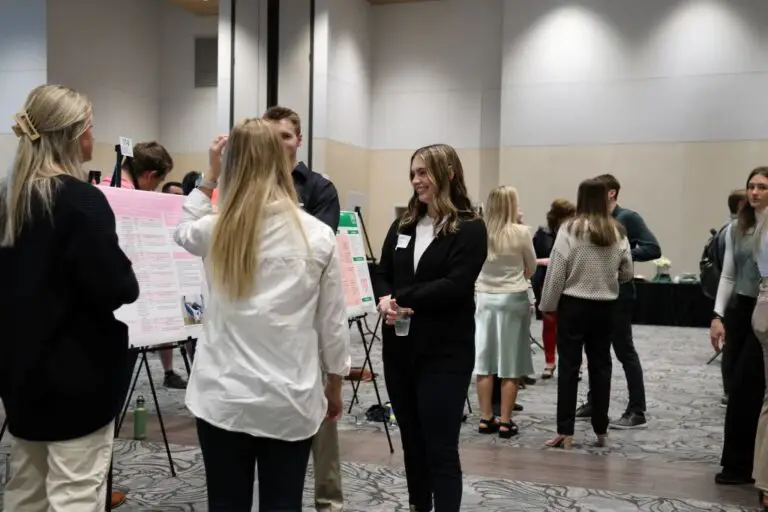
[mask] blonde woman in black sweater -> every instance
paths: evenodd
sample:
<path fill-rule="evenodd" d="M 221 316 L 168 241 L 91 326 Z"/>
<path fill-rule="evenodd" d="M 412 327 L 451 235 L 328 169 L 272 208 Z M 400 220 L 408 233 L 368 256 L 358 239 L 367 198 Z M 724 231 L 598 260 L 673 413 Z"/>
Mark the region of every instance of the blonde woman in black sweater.
<path fill-rule="evenodd" d="M 559 230 L 552 250 L 539 308 L 545 315 L 557 312 L 558 388 L 557 435 L 546 443 L 549 447 L 571 449 L 574 431 L 578 378 L 583 349 L 586 353 L 590 384 L 593 396 L 592 426 L 598 439 L 598 446 L 605 446 L 607 436 L 610 383 L 612 366 L 610 348 L 611 323 L 605 320 L 610 318 L 619 292 L 619 283 L 630 281 L 634 275 L 629 243 L 624 228 L 609 214 L 607 200 L 607 186 L 599 180 L 592 179 L 581 182 L 578 192 L 576 217 L 566 222 Z"/>

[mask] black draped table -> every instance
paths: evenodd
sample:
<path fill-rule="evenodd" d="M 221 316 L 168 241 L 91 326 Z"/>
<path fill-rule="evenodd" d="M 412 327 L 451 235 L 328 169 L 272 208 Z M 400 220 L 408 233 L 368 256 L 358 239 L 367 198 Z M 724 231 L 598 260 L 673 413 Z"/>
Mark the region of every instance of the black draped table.
<path fill-rule="evenodd" d="M 680 283 L 635 281 L 636 297 L 634 307 L 633 324 L 646 325 L 692 327 L 709 327 L 714 307 L 714 301 L 704 295 L 699 283 Z"/>

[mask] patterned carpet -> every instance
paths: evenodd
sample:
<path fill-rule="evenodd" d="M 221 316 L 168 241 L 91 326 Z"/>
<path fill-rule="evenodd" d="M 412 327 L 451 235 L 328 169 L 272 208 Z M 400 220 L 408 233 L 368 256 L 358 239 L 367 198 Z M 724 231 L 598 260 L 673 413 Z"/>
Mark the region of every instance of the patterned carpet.
<path fill-rule="evenodd" d="M 550 512 L 555 511 L 606 512 L 642 511 L 655 512 L 731 512 L 750 510 L 745 508 L 724 506 L 693 500 L 681 500 L 560 486 L 550 486 L 525 482 L 469 477 L 465 478 L 462 512 Z M 117 457 L 115 480 L 130 489 L 130 500 L 119 510 L 127 512 L 197 512 L 207 510 L 202 457 L 198 448 L 172 445 L 178 472 L 176 479 L 170 476 L 162 444 L 130 441 L 118 441 L 115 452 Z M 345 462 L 342 467 L 345 493 L 345 512 L 380 512 L 407 511 L 407 490 L 403 471 L 382 467 Z M 304 505 L 312 503 L 313 495 L 311 484 L 313 476 L 310 468 L 304 495 Z M 305 506 L 305 511 L 313 511 L 311 507 Z M 0 482 L 4 480 L 0 469 Z"/>
<path fill-rule="evenodd" d="M 649 426 L 645 430 L 612 432 L 610 450 L 592 448 L 585 442 L 584 451 L 598 454 L 674 462 L 698 463 L 716 465 L 719 459 L 722 440 L 724 409 L 719 404 L 722 393 L 719 361 L 707 366 L 712 351 L 706 331 L 701 329 L 646 326 L 634 326 L 635 342 L 644 370 Z M 499 440 L 497 436 L 481 436 L 476 433 L 478 414 L 474 382 L 468 394 L 474 411 L 462 431 L 462 443 L 501 443 L 512 446 L 540 447 L 555 431 L 556 392 L 557 379 L 546 381 L 541 380 L 520 393 L 519 401 L 526 409 L 514 418 L 520 427 L 520 435 L 508 441 Z M 365 421 L 365 411 L 376 402 L 373 384 L 361 384 L 360 401 L 341 421 L 340 428 L 361 431 L 383 431 L 382 425 Z M 627 402 L 626 383 L 621 365 L 614 359 L 610 415 L 615 418 L 623 412 Z M 157 393 L 160 406 L 164 414 L 189 415 L 183 403 L 184 392 L 164 389 L 160 386 Z M 362 366 L 364 359 L 362 345 L 358 335 L 353 341 L 353 365 Z M 592 438 L 589 423 L 578 423 L 575 444 L 581 445 L 580 440 Z M 143 371 L 137 388 L 147 398 L 149 410 L 153 410 L 146 376 Z M 381 345 L 376 341 L 372 356 L 375 371 L 381 375 Z M 543 351 L 536 348 L 533 364 L 539 374 L 544 365 Z M 151 361 L 156 384 L 162 374 L 159 362 L 154 355 Z M 379 386 L 383 402 L 387 400 L 383 377 L 379 377 Z M 580 396 L 586 397 L 587 381 L 586 376 L 580 387 Z M 346 403 L 352 398 L 351 386 L 347 385 L 344 390 Z M 534 322 L 533 333 L 538 339 L 541 329 L 540 322 Z M 177 355 L 177 368 L 183 368 L 181 360 Z"/>
<path fill-rule="evenodd" d="M 578 443 L 577 450 L 602 456 L 650 459 L 671 463 L 695 463 L 714 470 L 720 455 L 724 410 L 718 405 L 722 391 L 719 364 L 705 365 L 712 353 L 705 330 L 680 328 L 636 326 L 635 341 L 645 372 L 649 425 L 647 430 L 612 433 L 610 449 L 593 448 L 587 443 Z M 465 478 L 465 498 L 462 510 L 509 511 L 611 510 L 686 511 L 748 510 L 692 501 L 626 495 L 610 492 L 469 477 Z M 117 447 L 116 480 L 130 488 L 132 501 L 122 510 L 149 511 L 204 510 L 204 475 L 199 448 L 174 446 L 174 458 L 180 469 L 178 479 L 170 478 L 162 445 L 120 441 Z M 476 435 L 477 410 L 462 430 L 462 443 L 494 443 L 537 448 L 554 432 L 556 384 L 554 380 L 538 382 L 522 392 L 519 401 L 526 409 L 516 417 L 522 433 L 514 439 L 502 442 L 495 436 Z M 349 511 L 382 511 L 405 510 L 406 494 L 403 471 L 353 463 L 344 463 L 344 477 Z M 368 432 L 382 430 L 381 425 L 365 422 L 365 410 L 376 402 L 372 384 L 362 384 L 360 403 L 342 421 L 340 428 Z M 614 361 L 611 414 L 615 416 L 621 413 L 626 403 L 626 386 L 620 365 Z M 188 414 L 183 405 L 183 392 L 159 388 L 158 397 L 164 414 Z M 591 437 L 588 424 L 577 426 L 577 442 Z M 355 342 L 354 364 L 361 365 L 364 355 L 359 339 Z M 139 391 L 149 398 L 149 387 L 146 375 L 139 379 Z M 543 366 L 543 353 L 538 348 L 534 357 L 538 372 Z M 152 357 L 153 375 L 157 380 L 161 374 L 159 361 Z M 373 363 L 380 361 L 380 347 L 374 349 Z M 4 464 L 0 455 L 0 483 L 4 481 Z M 473 387 L 469 395 L 474 408 L 476 401 Z M 540 323 L 533 326 L 534 334 L 540 333 Z M 345 390 L 347 402 L 352 396 L 348 386 Z M 311 503 L 311 494 L 308 490 L 304 503 Z M 379 389 L 386 395 L 382 378 Z M 580 391 L 586 394 L 586 381 Z"/>

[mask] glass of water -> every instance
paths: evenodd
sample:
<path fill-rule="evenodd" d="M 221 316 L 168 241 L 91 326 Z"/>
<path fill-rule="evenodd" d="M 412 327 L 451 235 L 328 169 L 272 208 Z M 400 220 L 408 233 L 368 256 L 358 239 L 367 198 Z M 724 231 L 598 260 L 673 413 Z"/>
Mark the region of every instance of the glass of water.
<path fill-rule="evenodd" d="M 398 309 L 398 315 L 394 323 L 395 335 L 401 337 L 408 336 L 411 321 L 411 317 L 405 313 L 402 309 Z"/>

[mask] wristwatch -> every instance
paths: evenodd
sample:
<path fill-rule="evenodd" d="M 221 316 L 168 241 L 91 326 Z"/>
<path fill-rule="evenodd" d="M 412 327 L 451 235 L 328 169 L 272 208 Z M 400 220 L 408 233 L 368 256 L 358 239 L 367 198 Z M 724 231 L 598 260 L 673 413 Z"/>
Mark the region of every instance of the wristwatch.
<path fill-rule="evenodd" d="M 216 189 L 217 187 L 218 182 L 217 181 L 213 181 L 202 178 L 197 186 L 199 188 L 203 188 Z"/>
<path fill-rule="evenodd" d="M 713 320 L 718 320 L 722 321 L 723 319 L 722 315 L 718 314 L 717 312 L 713 312 L 712 319 Z"/>

